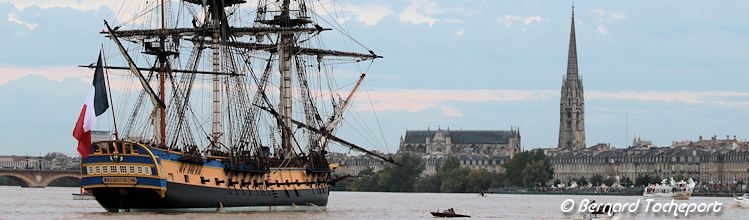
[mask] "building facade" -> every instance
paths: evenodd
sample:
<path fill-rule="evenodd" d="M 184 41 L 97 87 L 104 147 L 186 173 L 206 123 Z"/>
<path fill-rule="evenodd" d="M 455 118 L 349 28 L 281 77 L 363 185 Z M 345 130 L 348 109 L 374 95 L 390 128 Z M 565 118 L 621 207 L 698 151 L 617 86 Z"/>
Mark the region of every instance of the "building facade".
<path fill-rule="evenodd" d="M 716 138 L 709 140 L 675 142 L 671 147 L 654 147 L 637 138 L 631 147 L 624 149 L 615 149 L 610 147 L 593 147 L 582 150 L 571 150 L 547 149 L 547 154 L 555 171 L 554 178 L 564 182 L 574 180 L 583 177 L 587 179 L 597 175 L 609 178 L 621 179 L 626 177 L 633 181 L 638 177 L 647 175 L 651 177 L 667 178 L 679 176 L 692 178 L 702 184 L 733 184 L 741 182 L 745 183 L 749 182 L 749 142 L 744 142 L 733 139 L 720 140 Z"/>
<path fill-rule="evenodd" d="M 62 153 L 56 152 L 52 152 L 42 157 L 30 156 L 1 155 L 0 156 L 0 169 L 44 169 L 69 170 L 80 169 L 80 157 L 72 158 Z"/>
<path fill-rule="evenodd" d="M 436 173 L 439 166 L 449 157 L 455 157 L 463 167 L 474 169 L 485 169 L 491 172 L 504 172 L 502 165 L 516 153 L 521 152 L 521 137 L 518 129 L 502 130 L 444 130 L 439 128 L 435 130 L 408 130 L 400 139 L 398 154 L 414 154 L 420 156 L 425 166 L 423 175 L 428 175 Z M 357 175 L 363 170 L 371 169 L 375 172 L 383 169 L 385 165 L 383 161 L 367 156 L 349 156 L 342 154 L 329 154 L 329 161 L 340 165 L 335 172 L 339 175 Z"/>
<path fill-rule="evenodd" d="M 574 12 L 574 7 L 572 13 L 568 55 L 567 71 L 564 78 L 561 90 L 560 109 L 559 134 L 558 139 L 558 148 L 571 149 L 583 149 L 587 146 L 585 145 L 584 94 L 582 80 L 578 72 L 578 68 L 575 31 Z"/>
<path fill-rule="evenodd" d="M 401 136 L 398 153 L 413 153 L 425 156 L 458 155 L 502 156 L 510 157 L 521 150 L 520 145 L 521 137 L 518 131 L 514 129 L 508 130 L 446 130 L 440 129 L 434 130 L 429 129 L 425 130 L 407 130 L 404 136 Z"/>

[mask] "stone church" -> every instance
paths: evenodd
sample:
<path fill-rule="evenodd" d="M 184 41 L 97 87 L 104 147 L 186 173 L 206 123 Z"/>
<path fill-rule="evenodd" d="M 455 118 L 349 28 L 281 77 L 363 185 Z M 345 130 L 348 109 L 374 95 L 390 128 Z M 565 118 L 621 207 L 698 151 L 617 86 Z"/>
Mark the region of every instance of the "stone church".
<path fill-rule="evenodd" d="M 521 151 L 520 146 L 520 142 L 521 138 L 518 130 L 513 129 L 509 130 L 449 130 L 440 129 L 434 130 L 428 129 L 426 130 L 407 130 L 404 136 L 401 137 L 398 153 L 403 153 L 408 152 L 423 155 L 470 155 L 495 156 L 505 156 L 510 157 L 516 153 Z"/>
<path fill-rule="evenodd" d="M 560 115 L 558 148 L 564 149 L 577 150 L 586 148 L 585 140 L 584 99 L 584 93 L 582 80 L 578 72 L 574 14 L 574 9 L 573 7 L 569 44 L 567 71 L 563 83 L 561 91 L 560 110 Z"/>

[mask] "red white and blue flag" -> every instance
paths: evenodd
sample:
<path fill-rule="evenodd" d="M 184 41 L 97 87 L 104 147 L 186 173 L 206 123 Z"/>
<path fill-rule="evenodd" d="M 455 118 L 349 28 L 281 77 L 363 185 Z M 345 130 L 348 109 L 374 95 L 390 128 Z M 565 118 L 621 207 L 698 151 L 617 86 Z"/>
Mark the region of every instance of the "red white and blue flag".
<path fill-rule="evenodd" d="M 107 96 L 107 92 L 102 64 L 101 53 L 99 56 L 94 74 L 94 78 L 83 106 L 73 132 L 73 135 L 78 141 L 77 151 L 81 154 L 82 158 L 86 158 L 90 152 L 91 146 L 91 131 L 96 125 L 96 117 L 104 113 L 109 107 Z"/>

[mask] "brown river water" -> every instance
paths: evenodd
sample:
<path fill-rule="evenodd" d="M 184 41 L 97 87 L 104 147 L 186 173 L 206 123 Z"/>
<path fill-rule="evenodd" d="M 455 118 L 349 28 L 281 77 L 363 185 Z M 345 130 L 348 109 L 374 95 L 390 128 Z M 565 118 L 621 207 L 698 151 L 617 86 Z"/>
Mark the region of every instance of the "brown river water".
<path fill-rule="evenodd" d="M 694 197 L 687 201 L 676 201 L 674 207 L 682 203 L 699 205 L 704 204 L 722 203 L 720 212 L 714 213 L 708 209 L 705 213 L 690 213 L 685 217 L 683 212 L 674 217 L 673 211 L 663 212 L 644 211 L 647 201 L 639 196 L 526 195 L 490 194 L 485 197 L 480 197 L 476 194 L 392 193 L 358 192 L 331 192 L 326 211 L 310 212 L 260 212 L 226 213 L 217 212 L 205 213 L 108 213 L 94 200 L 73 200 L 71 194 L 78 192 L 78 188 L 59 187 L 39 188 L 23 188 L 15 186 L 0 186 L 0 219 L 138 219 L 209 219 L 213 220 L 226 219 L 434 219 L 428 212 L 440 209 L 454 208 L 456 212 L 469 215 L 474 219 L 588 219 L 590 215 L 578 213 L 579 205 L 585 199 L 595 200 L 599 203 L 611 203 L 634 204 L 639 200 L 639 211 L 631 214 L 626 210 L 611 217 L 599 214 L 600 219 L 749 219 L 749 209 L 739 208 L 731 198 L 703 197 Z M 572 213 L 561 212 L 563 202 L 570 199 L 575 203 Z M 653 201 L 651 207 L 655 208 L 655 204 L 670 203 L 671 200 L 662 199 Z"/>

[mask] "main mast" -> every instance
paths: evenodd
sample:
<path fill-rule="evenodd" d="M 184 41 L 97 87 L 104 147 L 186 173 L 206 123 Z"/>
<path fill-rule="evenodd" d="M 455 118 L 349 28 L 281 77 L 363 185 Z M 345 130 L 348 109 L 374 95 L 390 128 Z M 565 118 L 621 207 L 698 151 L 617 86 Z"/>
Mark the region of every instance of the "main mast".
<path fill-rule="evenodd" d="M 281 127 L 282 149 L 287 158 L 293 152 L 291 140 L 292 110 L 293 107 L 291 95 L 292 95 L 292 90 L 291 86 L 292 82 L 290 68 L 292 55 L 288 49 L 293 45 L 294 35 L 293 33 L 285 33 L 280 35 L 280 40 L 278 44 L 279 62 L 279 68 L 281 77 L 280 96 L 280 102 L 279 107 L 280 111 L 280 115 L 282 122 L 280 126 Z M 281 8 L 281 15 L 273 19 L 278 22 L 281 27 L 291 27 L 290 8 L 290 0 L 283 0 L 283 4 Z"/>
<path fill-rule="evenodd" d="M 212 80 L 212 133 L 211 142 L 212 150 L 220 150 L 222 134 L 223 132 L 221 106 L 221 84 L 219 75 L 213 75 Z M 221 22 L 223 19 L 223 11 L 224 13 L 223 5 L 219 5 L 223 1 L 213 1 L 208 8 L 211 13 L 211 19 L 212 27 L 214 30 L 212 36 L 212 42 L 211 46 L 213 58 L 212 63 L 212 68 L 213 72 L 220 72 L 221 69 L 220 64 L 220 42 L 222 31 L 221 32 L 222 27 Z"/>
<path fill-rule="evenodd" d="M 368 151 L 333 135 L 333 131 L 342 118 L 342 114 L 362 80 L 363 76 L 341 106 L 334 106 L 334 113 L 326 124 L 313 106 L 316 102 L 310 96 L 305 72 L 306 64 L 298 60 L 316 56 L 318 63 L 326 57 L 349 58 L 356 62 L 383 58 L 370 50 L 366 53 L 351 52 L 308 47 L 296 38 L 309 34 L 311 38 L 328 29 L 315 24 L 306 14 L 307 7 L 303 1 L 299 1 L 298 9 L 292 6 L 291 0 L 281 0 L 274 3 L 260 2 L 256 22 L 262 25 L 250 27 L 229 26 L 228 13 L 224 8 L 247 2 L 243 0 L 183 0 L 201 6 L 205 15 L 202 25 L 193 20 L 193 27 L 181 28 L 167 28 L 165 0 L 161 0 L 161 29 L 116 30 L 107 26 L 107 32 L 117 45 L 130 67 L 105 67 L 115 69 L 129 69 L 135 74 L 156 107 L 153 112 L 154 138 L 160 147 L 167 146 L 167 140 L 186 149 L 197 144 L 190 127 L 181 112 L 188 108 L 190 93 L 195 74 L 211 74 L 210 89 L 206 95 L 210 101 L 211 129 L 200 133 L 208 136 L 207 152 L 215 156 L 225 146 L 232 150 L 264 146 L 257 134 L 255 123 L 247 123 L 257 119 L 257 114 L 245 108 L 257 108 L 265 110 L 273 116 L 277 124 L 272 130 L 280 133 L 280 148 L 276 155 L 289 159 L 294 153 L 294 145 L 301 145 L 292 132 L 292 125 L 316 133 L 318 139 L 310 138 L 310 148 L 323 147 L 328 140 L 340 143 L 345 147 L 379 157 L 387 161 L 391 160 Z M 274 58 L 278 58 L 279 86 L 279 99 L 277 109 L 273 109 L 273 103 L 267 99 L 264 89 L 258 93 L 264 105 L 244 105 L 246 97 L 242 78 L 229 78 L 225 80 L 222 76 L 243 77 L 233 57 L 237 51 L 267 53 L 271 57 L 262 79 L 256 80 L 258 88 L 264 88 L 268 81 L 263 78 L 270 75 Z M 157 68 L 138 68 L 117 37 L 142 40 L 146 48 L 146 53 L 157 56 Z M 175 56 L 179 41 L 184 37 L 195 45 L 187 70 L 171 69 L 169 56 Z M 293 83 L 300 82 L 300 90 L 308 123 L 301 123 L 293 118 Z M 186 73 L 180 82 L 171 81 L 175 98 L 174 105 L 175 114 L 167 117 L 165 104 L 166 80 L 174 80 L 169 73 Z M 140 70 L 158 71 L 159 90 L 155 93 Z M 204 49 L 212 52 L 210 60 L 211 72 L 198 70 L 199 57 Z M 261 37 L 274 35 L 276 42 L 264 43 Z M 249 55 L 240 53 L 245 63 L 240 64 L 249 65 Z M 170 135 L 167 139 L 166 120 L 170 123 Z M 277 139 L 277 133 L 269 138 L 274 145 Z M 293 78 L 292 68 L 297 69 L 298 77 Z M 222 113 L 231 119 L 224 124 Z M 255 37 L 255 42 L 242 41 Z M 174 43 L 167 46 L 171 39 Z M 240 144 L 236 145 L 235 140 L 239 140 Z M 157 48 L 151 44 L 160 44 Z"/>

